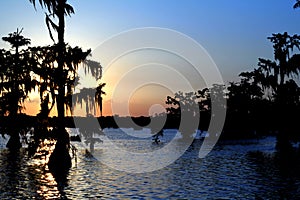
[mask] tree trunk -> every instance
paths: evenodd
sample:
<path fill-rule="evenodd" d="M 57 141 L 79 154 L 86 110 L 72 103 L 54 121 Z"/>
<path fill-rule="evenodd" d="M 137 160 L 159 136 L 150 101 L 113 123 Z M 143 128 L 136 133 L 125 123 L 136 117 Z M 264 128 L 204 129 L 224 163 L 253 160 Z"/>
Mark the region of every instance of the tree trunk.
<path fill-rule="evenodd" d="M 70 144 L 69 135 L 67 131 L 65 130 L 63 131 L 59 129 L 55 129 L 54 131 L 53 129 L 53 134 L 57 135 L 57 141 L 55 147 L 55 148 L 49 159 L 49 161 L 48 166 L 50 170 L 54 175 L 59 176 L 63 175 L 67 173 L 71 166 L 71 158 L 69 152 Z"/>
<path fill-rule="evenodd" d="M 22 146 L 20 140 L 19 132 L 17 130 L 13 129 L 9 132 L 11 132 L 10 134 L 10 138 L 7 144 L 6 145 L 7 148 L 11 151 L 18 151 Z"/>
<path fill-rule="evenodd" d="M 71 158 L 69 152 L 69 146 L 70 141 L 68 132 L 65 129 L 64 116 L 65 118 L 64 102 L 65 104 L 65 86 L 64 65 L 65 61 L 64 54 L 65 50 L 64 35 L 65 28 L 64 13 L 64 8 L 66 0 L 58 0 L 58 8 L 57 15 L 59 20 L 58 33 L 58 79 L 59 77 L 58 84 L 57 107 L 58 114 L 57 131 L 58 131 L 57 136 L 57 141 L 54 152 L 51 154 L 48 165 L 50 170 L 55 174 L 65 173 L 71 166 Z"/>
<path fill-rule="evenodd" d="M 9 116 L 12 121 L 16 119 L 17 117 L 18 112 L 19 96 L 19 90 L 16 77 L 14 77 L 13 80 L 13 87 L 12 91 L 16 91 L 13 93 L 11 91 L 12 95 L 12 99 L 10 99 L 10 102 L 12 106 L 9 112 Z M 10 138 L 6 146 L 9 150 L 14 151 L 15 151 L 19 150 L 22 146 L 20 140 L 19 131 L 17 127 L 11 126 L 13 127 L 9 127 L 9 132 Z M 19 54 L 18 47 L 16 47 L 15 51 L 16 51 L 14 56 L 15 62 L 14 66 L 12 67 L 16 68 L 19 67 Z"/>
<path fill-rule="evenodd" d="M 64 110 L 64 100 L 65 94 L 64 65 L 64 56 L 65 46 L 64 37 L 65 27 L 64 14 L 64 10 L 65 0 L 59 0 L 58 9 L 59 26 L 58 27 L 58 54 L 58 73 L 59 79 L 58 84 L 59 90 L 58 88 L 57 105 L 58 117 L 60 121 L 60 123 L 64 123 L 63 121 L 65 113 Z M 63 126 L 64 128 L 64 124 L 62 124 Z"/>

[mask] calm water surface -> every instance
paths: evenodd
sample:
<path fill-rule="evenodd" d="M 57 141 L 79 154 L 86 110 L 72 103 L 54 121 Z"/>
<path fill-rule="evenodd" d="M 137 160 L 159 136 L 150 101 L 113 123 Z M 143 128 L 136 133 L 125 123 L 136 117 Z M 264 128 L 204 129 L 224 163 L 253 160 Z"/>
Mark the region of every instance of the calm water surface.
<path fill-rule="evenodd" d="M 200 142 L 195 143 L 174 163 L 160 170 L 148 173 L 135 174 L 114 170 L 94 159 L 87 158 L 79 143 L 73 143 L 79 150 L 77 154 L 77 164 L 73 159 L 73 166 L 65 180 L 56 181 L 45 165 L 46 160 L 34 159 L 28 159 L 24 150 L 17 155 L 13 155 L 3 148 L 0 151 L 0 199 L 120 199 L 285 199 L 300 199 L 300 182 L 299 173 L 294 172 L 295 169 L 283 170 L 272 158 L 276 139 L 270 137 L 255 142 L 249 141 L 242 145 L 233 144 L 217 145 L 211 153 L 203 159 L 198 158 Z M 142 138 L 134 139 L 123 134 L 120 130 L 111 129 L 105 131 L 105 134 L 123 148 L 127 148 L 137 152 L 143 149 L 161 147 L 152 144 L 151 138 Z M 165 144 L 174 137 L 174 131 L 168 130 L 163 139 Z M 261 154 L 253 153 L 258 150 L 265 153 L 268 157 L 260 157 Z M 105 147 L 106 140 L 97 146 L 96 149 Z M 0 145 L 4 146 L 3 138 Z"/>

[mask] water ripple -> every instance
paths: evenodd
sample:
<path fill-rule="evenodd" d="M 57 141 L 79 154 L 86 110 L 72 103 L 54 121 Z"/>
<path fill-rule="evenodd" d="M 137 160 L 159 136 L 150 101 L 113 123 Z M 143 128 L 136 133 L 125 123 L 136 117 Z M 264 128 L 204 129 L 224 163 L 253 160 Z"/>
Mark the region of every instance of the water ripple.
<path fill-rule="evenodd" d="M 287 174 L 283 174 L 281 169 L 271 160 L 273 159 L 263 161 L 255 156 L 249 156 L 248 152 L 259 150 L 269 153 L 274 149 L 273 138 L 269 138 L 252 144 L 244 145 L 227 144 L 217 146 L 208 156 L 203 159 L 199 159 L 198 155 L 200 144 L 196 143 L 192 146 L 177 160 L 172 164 L 160 170 L 148 173 L 134 174 L 122 172 L 112 169 L 98 161 L 86 159 L 84 149 L 79 149 L 77 164 L 72 167 L 66 181 L 63 185 L 58 184 L 43 162 L 28 159 L 25 152 L 21 150 L 20 154 L 13 155 L 4 149 L 0 150 L 0 199 L 121 199 L 256 199 L 260 198 L 265 199 L 280 199 L 284 197 L 288 199 L 295 199 L 299 198 L 300 190 L 300 178 Z M 147 143 L 151 143 L 151 140 L 134 141 L 134 145 L 129 145 L 124 136 L 120 139 L 114 135 L 116 142 L 128 148 L 135 148 L 137 152 L 145 149 L 141 145 Z"/>

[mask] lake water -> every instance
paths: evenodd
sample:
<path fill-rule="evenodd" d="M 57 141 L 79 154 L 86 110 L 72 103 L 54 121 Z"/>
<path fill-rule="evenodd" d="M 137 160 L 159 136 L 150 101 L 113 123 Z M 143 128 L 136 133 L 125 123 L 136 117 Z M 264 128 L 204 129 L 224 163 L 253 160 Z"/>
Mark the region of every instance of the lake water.
<path fill-rule="evenodd" d="M 73 165 L 65 181 L 57 183 L 52 175 L 45 166 L 45 160 L 33 159 L 28 159 L 23 149 L 18 156 L 10 154 L 4 147 L 5 140 L 1 139 L 0 162 L 0 199 L 121 199 L 300 199 L 300 176 L 296 169 L 291 168 L 287 170 L 279 165 L 272 159 L 275 146 L 275 138 L 269 137 L 258 141 L 242 141 L 243 145 L 231 143 L 217 145 L 211 153 L 203 159 L 198 158 L 199 148 L 202 142 L 196 142 L 178 159 L 173 163 L 161 169 L 152 172 L 142 173 L 130 173 L 113 169 L 100 162 L 99 160 L 87 158 L 81 144 L 77 142 L 73 143 L 78 149 L 77 164 L 73 159 Z M 106 129 L 105 134 L 119 146 L 138 152 L 149 149 L 161 148 L 172 139 L 180 141 L 180 137 L 174 139 L 174 131 L 167 131 L 162 140 L 165 144 L 159 145 L 152 144 L 151 138 L 135 138 L 124 134 L 118 129 Z M 106 140 L 94 146 L 96 152 L 106 147 Z M 258 153 L 254 153 L 258 150 L 268 155 L 264 158 Z M 111 160 L 123 159 L 119 157 L 115 157 Z M 137 134 L 141 132 L 131 131 Z M 75 130 L 71 130 L 73 135 Z"/>

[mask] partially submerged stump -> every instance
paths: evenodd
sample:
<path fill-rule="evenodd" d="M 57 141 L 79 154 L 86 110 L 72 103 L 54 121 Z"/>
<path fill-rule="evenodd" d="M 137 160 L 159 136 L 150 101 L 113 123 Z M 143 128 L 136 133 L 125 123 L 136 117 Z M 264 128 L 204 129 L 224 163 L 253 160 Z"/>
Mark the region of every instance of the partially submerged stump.
<path fill-rule="evenodd" d="M 6 146 L 10 151 L 18 151 L 22 146 L 21 141 L 20 143 L 20 138 L 19 134 L 12 134 L 10 137 L 10 138 Z"/>
<path fill-rule="evenodd" d="M 55 148 L 49 159 L 48 165 L 49 169 L 53 175 L 57 178 L 61 176 L 65 176 L 65 175 L 69 170 L 72 166 L 71 157 L 69 153 L 70 145 L 69 135 L 67 131 L 63 128 L 64 129 L 55 129 L 53 130 L 53 134 L 55 134 L 57 138 L 57 141 L 55 145 Z"/>
<path fill-rule="evenodd" d="M 20 128 L 8 127 L 7 132 L 10 136 L 10 138 L 6 146 L 10 151 L 19 151 L 22 146 L 20 139 L 19 131 L 20 133 Z"/>

